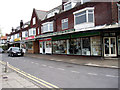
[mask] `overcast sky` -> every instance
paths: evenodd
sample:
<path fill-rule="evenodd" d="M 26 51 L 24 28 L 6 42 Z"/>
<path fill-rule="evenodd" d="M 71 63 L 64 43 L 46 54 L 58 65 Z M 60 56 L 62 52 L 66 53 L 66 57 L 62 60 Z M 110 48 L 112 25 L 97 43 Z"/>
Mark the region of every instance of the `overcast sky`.
<path fill-rule="evenodd" d="M 32 15 L 33 8 L 40 10 L 44 10 L 47 11 L 61 4 L 62 2 L 62 0 L 1 0 L 0 3 L 0 28 L 2 29 L 2 33 L 9 33 L 11 32 L 11 28 L 14 27 L 15 29 L 18 25 L 19 26 L 20 19 L 21 20 L 23 20 L 23 22 L 26 22 L 30 20 Z"/>

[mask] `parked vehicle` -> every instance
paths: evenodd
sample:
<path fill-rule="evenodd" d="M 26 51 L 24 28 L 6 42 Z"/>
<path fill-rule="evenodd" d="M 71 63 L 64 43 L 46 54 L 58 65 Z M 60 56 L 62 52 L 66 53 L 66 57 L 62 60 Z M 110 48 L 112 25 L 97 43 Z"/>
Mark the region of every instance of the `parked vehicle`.
<path fill-rule="evenodd" d="M 4 51 L 1 47 L 0 49 L 0 53 L 4 53 Z"/>
<path fill-rule="evenodd" d="M 8 56 L 12 56 L 10 57 L 17 56 L 24 56 L 24 54 L 23 50 L 18 47 L 10 47 L 7 52 L 8 52 Z"/>

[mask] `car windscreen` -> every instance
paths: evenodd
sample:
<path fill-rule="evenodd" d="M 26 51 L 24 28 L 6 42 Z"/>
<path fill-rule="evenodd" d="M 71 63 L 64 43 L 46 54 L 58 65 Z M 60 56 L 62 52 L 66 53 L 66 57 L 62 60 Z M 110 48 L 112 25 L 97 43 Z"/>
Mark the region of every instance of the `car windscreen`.
<path fill-rule="evenodd" d="M 21 50 L 17 47 L 13 47 L 15 48 L 12 48 L 12 50 Z"/>

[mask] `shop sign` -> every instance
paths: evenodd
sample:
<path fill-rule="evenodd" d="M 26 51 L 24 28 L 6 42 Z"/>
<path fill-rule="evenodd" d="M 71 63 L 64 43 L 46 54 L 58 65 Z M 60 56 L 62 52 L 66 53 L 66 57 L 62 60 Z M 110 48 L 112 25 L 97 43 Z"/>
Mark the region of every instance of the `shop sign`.
<path fill-rule="evenodd" d="M 13 40 L 16 41 L 14 42 L 19 41 L 21 40 L 21 38 L 17 38 Z"/>
<path fill-rule="evenodd" d="M 32 36 L 30 37 L 26 37 L 25 40 L 34 39 L 35 37 L 36 36 Z"/>
<path fill-rule="evenodd" d="M 42 35 L 37 36 L 34 38 L 39 38 L 44 37 L 53 36 L 57 35 L 71 33 L 69 32 L 74 32 L 76 30 L 74 29 L 70 29 L 68 30 L 62 31 L 50 33 Z"/>
<path fill-rule="evenodd" d="M 87 33 L 80 33 L 71 35 L 71 38 L 75 38 L 85 36 L 89 36 L 100 35 L 100 32 L 91 32 L 93 33 L 89 32 Z"/>
<path fill-rule="evenodd" d="M 62 36 L 52 37 L 52 40 L 56 41 L 55 40 L 65 39 L 69 39 L 70 37 L 70 35 L 66 35 Z"/>
<path fill-rule="evenodd" d="M 42 39 L 38 41 L 40 42 L 47 41 L 51 41 L 51 38 L 46 38 L 48 39 Z"/>

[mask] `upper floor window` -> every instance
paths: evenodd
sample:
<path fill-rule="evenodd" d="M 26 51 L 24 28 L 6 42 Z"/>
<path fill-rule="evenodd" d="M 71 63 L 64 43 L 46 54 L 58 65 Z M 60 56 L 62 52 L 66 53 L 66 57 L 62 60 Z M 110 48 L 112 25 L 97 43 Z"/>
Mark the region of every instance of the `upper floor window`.
<path fill-rule="evenodd" d="M 118 22 L 120 25 L 120 6 L 118 6 Z"/>
<path fill-rule="evenodd" d="M 68 27 L 68 18 L 64 19 L 62 19 L 62 30 L 65 29 L 69 28 Z"/>
<path fill-rule="evenodd" d="M 59 10 L 57 9 L 53 11 L 49 13 L 48 12 L 47 18 L 49 18 L 55 15 L 55 13 L 59 13 Z"/>
<path fill-rule="evenodd" d="M 45 22 L 47 23 L 43 23 L 41 29 L 41 33 L 50 32 L 54 31 L 53 30 L 53 22 Z"/>
<path fill-rule="evenodd" d="M 66 11 L 72 8 L 72 5 L 70 1 L 69 3 L 65 3 L 64 6 L 64 10 Z"/>
<path fill-rule="evenodd" d="M 35 28 L 31 28 L 30 30 L 29 28 L 29 36 L 35 36 L 36 34 L 36 29 Z"/>
<path fill-rule="evenodd" d="M 93 23 L 94 21 L 94 9 L 92 8 L 85 8 L 85 9 L 78 11 L 74 12 L 75 25 L 76 25 L 84 23 L 90 23 L 88 22 Z"/>
<path fill-rule="evenodd" d="M 28 37 L 28 33 L 29 32 L 26 31 L 22 32 L 22 37 Z"/>
<path fill-rule="evenodd" d="M 17 38 L 19 38 L 19 34 L 17 34 Z"/>
<path fill-rule="evenodd" d="M 36 20 L 34 16 L 33 21 L 33 25 L 36 24 Z"/>

